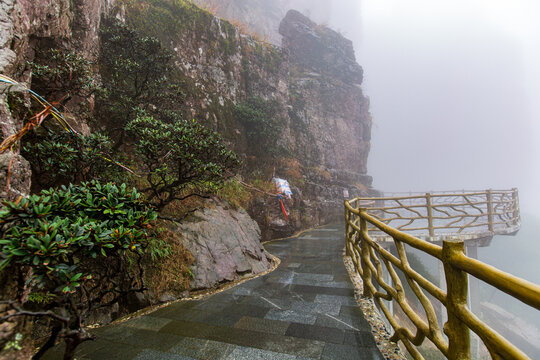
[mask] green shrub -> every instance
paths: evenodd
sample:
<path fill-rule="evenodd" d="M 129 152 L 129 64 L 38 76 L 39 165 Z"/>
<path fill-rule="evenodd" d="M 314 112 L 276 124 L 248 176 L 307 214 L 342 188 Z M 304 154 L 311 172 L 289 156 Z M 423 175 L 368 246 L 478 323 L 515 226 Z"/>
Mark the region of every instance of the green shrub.
<path fill-rule="evenodd" d="M 283 125 L 283 121 L 280 114 L 280 107 L 278 102 L 274 100 L 266 100 L 260 97 L 251 97 L 245 102 L 235 105 L 234 112 L 235 119 L 241 123 L 245 128 L 247 132 L 246 136 L 248 141 L 249 151 L 252 154 L 259 157 L 268 158 L 281 154 L 284 150 L 278 144 L 281 134 L 281 129 Z"/>
<path fill-rule="evenodd" d="M 54 186 L 67 185 L 71 183 L 79 183 L 83 181 L 98 180 L 102 181 L 117 180 L 126 175 L 125 171 L 111 160 L 112 156 L 111 142 L 108 137 L 97 132 L 85 136 L 64 131 L 57 132 L 48 131 L 46 132 L 38 132 L 27 138 L 23 147 L 23 154 L 30 162 L 32 169 L 34 188 L 44 189 Z"/>
<path fill-rule="evenodd" d="M 59 96 L 74 95 L 86 98 L 90 96 L 100 88 L 92 71 L 92 64 L 83 56 L 72 51 L 68 51 L 58 48 L 49 48 L 45 50 L 37 49 L 35 60 L 28 63 L 32 72 L 32 89 L 48 99 L 53 100 L 59 100 Z"/>
<path fill-rule="evenodd" d="M 99 62 L 104 91 L 100 95 L 97 100 L 98 118 L 106 125 L 117 145 L 124 144 L 125 128 L 126 124 L 135 118 L 141 109 L 166 120 L 170 120 L 178 115 L 186 96 L 183 89 L 183 80 L 178 68 L 174 62 L 174 54 L 163 46 L 157 38 L 142 36 L 131 28 L 115 19 L 105 18 L 100 34 L 100 51 Z"/>
<path fill-rule="evenodd" d="M 141 260 L 151 241 L 150 234 L 151 224 L 157 215 L 141 198 L 140 194 L 134 189 L 130 189 L 124 184 L 120 186 L 109 183 L 104 185 L 93 182 L 47 190 L 16 202 L 6 202 L 0 213 L 0 271 L 10 271 L 27 280 L 19 288 L 15 299 L 6 299 L 2 296 L 2 303 L 10 305 L 15 312 L 0 317 L 0 321 L 5 321 L 11 317 L 24 315 L 49 317 L 53 322 L 50 346 L 59 335 L 66 339 L 67 346 L 66 353 L 72 353 L 79 343 L 92 338 L 83 328 L 85 318 L 94 309 L 116 303 L 131 291 L 141 291 L 145 290 Z"/>
<path fill-rule="evenodd" d="M 215 191 L 232 173 L 240 164 L 239 157 L 225 146 L 219 134 L 208 129 L 194 120 L 190 121 L 178 119 L 173 123 L 166 123 L 145 113 L 141 112 L 137 118 L 129 123 L 126 128 L 136 141 L 135 147 L 149 186 L 144 190 L 148 195 L 148 199 L 158 210 L 162 210 L 166 205 L 175 200 L 183 200 L 194 195 L 200 195 L 199 191 L 209 190 Z"/>

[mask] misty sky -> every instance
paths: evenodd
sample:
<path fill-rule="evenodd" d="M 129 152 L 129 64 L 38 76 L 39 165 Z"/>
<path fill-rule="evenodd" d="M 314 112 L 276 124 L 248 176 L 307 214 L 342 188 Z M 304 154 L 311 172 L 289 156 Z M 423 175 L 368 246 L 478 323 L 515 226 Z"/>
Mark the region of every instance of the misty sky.
<path fill-rule="evenodd" d="M 358 61 L 365 70 L 364 90 L 371 101 L 371 110 L 374 120 L 372 147 L 368 167 L 376 188 L 386 191 L 416 191 L 501 188 L 519 187 L 522 208 L 531 210 L 533 201 L 540 202 L 540 162 L 540 0 L 466 0 L 448 1 L 426 0 L 333 0 L 330 23 L 354 41 Z"/>

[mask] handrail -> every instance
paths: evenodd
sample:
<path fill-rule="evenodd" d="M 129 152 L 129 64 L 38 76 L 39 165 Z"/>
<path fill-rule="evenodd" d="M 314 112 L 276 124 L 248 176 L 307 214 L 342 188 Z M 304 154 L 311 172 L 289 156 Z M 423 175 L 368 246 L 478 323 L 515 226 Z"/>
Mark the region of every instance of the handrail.
<path fill-rule="evenodd" d="M 442 246 L 424 240 L 396 229 L 372 213 L 381 209 L 360 207 L 360 201 L 365 203 L 366 199 L 356 199 L 345 201 L 346 238 L 346 251 L 363 280 L 363 295 L 373 299 L 387 318 L 394 331 L 391 341 L 401 341 L 414 359 L 424 359 L 417 348 L 428 338 L 447 359 L 471 360 L 470 347 L 470 331 L 476 333 L 488 350 L 493 359 L 529 359 L 526 354 L 478 318 L 468 307 L 468 274 L 499 289 L 530 306 L 540 310 L 540 286 L 514 276 L 465 255 L 464 241 L 442 239 Z M 405 245 L 413 247 L 441 261 L 443 266 L 447 290 L 442 289 L 415 271 L 408 262 Z M 399 324 L 383 300 L 395 302 L 413 325 L 413 330 Z M 402 281 L 398 275 L 398 271 L 402 273 L 420 304 L 423 315 L 419 315 L 406 298 Z M 385 249 L 372 233 L 382 233 L 393 241 L 397 250 L 397 255 Z M 512 219 L 518 221 L 512 225 L 519 228 L 519 210 L 517 206 L 517 189 L 503 192 L 511 195 L 513 204 L 509 209 L 513 211 Z M 438 300 L 445 311 L 447 321 L 441 330 L 434 305 L 428 295 Z M 500 193 L 504 191 L 489 191 L 474 193 L 482 195 Z M 498 227 L 494 227 L 492 233 L 496 233 Z M 390 277 L 391 281 L 385 281 L 386 276 Z M 465 194 L 456 194 L 462 198 Z"/>
<path fill-rule="evenodd" d="M 441 241 L 442 235 L 457 234 L 476 234 L 484 231 L 484 236 L 515 233 L 520 228 L 519 202 L 517 189 L 510 190 L 493 190 L 460 192 L 440 192 L 420 194 L 415 193 L 408 196 L 372 197 L 355 198 L 349 202 L 357 208 L 362 202 L 378 220 L 399 230 L 413 232 L 418 236 L 422 235 L 431 241 Z M 373 233 L 374 237 L 387 236 L 383 233 Z M 370 230 L 378 230 L 375 226 Z"/>

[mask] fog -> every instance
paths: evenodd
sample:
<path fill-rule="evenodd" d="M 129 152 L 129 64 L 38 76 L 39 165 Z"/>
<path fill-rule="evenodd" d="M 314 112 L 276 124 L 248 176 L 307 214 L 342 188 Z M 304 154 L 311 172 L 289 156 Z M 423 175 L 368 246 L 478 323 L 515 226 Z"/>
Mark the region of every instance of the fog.
<path fill-rule="evenodd" d="M 361 8 L 361 25 L 353 36 L 358 60 L 365 70 L 365 92 L 370 98 L 374 122 L 372 148 L 368 168 L 376 187 L 385 191 L 415 191 L 519 187 L 522 208 L 531 212 L 540 197 L 536 188 L 539 179 L 540 133 L 538 124 L 540 95 L 540 3 L 533 1 L 425 1 L 363 0 Z"/>

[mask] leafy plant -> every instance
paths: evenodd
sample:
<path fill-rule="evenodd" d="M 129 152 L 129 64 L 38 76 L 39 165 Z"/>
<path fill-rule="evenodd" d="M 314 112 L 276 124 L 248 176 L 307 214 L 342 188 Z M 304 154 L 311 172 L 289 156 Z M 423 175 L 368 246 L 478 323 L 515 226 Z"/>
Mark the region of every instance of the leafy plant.
<path fill-rule="evenodd" d="M 92 68 L 92 63 L 84 56 L 75 52 L 64 50 L 60 48 L 51 48 L 47 47 L 46 49 L 38 49 L 34 61 L 28 63 L 32 72 L 32 89 L 51 101 L 57 101 L 62 98 L 67 99 L 72 96 L 78 96 L 82 98 L 88 98 L 100 89 L 99 83 L 93 73 Z"/>
<path fill-rule="evenodd" d="M 257 96 L 252 96 L 244 102 L 235 105 L 234 112 L 236 120 L 243 124 L 247 132 L 249 151 L 254 155 L 267 158 L 280 154 L 284 149 L 278 145 L 283 124 L 283 120 L 280 116 L 280 110 L 279 103 L 274 100 L 266 100 Z"/>
<path fill-rule="evenodd" d="M 205 191 L 215 191 L 240 163 L 238 156 L 224 145 L 220 135 L 206 128 L 194 120 L 190 121 L 178 119 L 173 123 L 166 123 L 142 111 L 137 118 L 129 123 L 126 128 L 136 141 L 135 147 L 145 173 L 149 187 L 140 190 L 147 193 L 149 202 L 155 206 L 158 210 L 162 210 L 165 206 L 175 200 L 184 200 L 192 196 L 201 196 Z"/>
<path fill-rule="evenodd" d="M 172 52 L 163 47 L 157 38 L 140 36 L 136 31 L 115 19 L 106 18 L 100 36 L 101 41 L 99 62 L 104 91 L 98 99 L 98 115 L 108 125 L 109 129 L 115 136 L 116 145 L 124 144 L 125 125 L 136 117 L 141 109 L 161 118 L 170 120 L 178 115 L 179 104 L 182 104 L 185 97 L 182 87 L 182 83 L 178 68 L 174 63 L 174 56 Z"/>
<path fill-rule="evenodd" d="M 78 185 L 63 186 L 58 189 L 52 189 L 21 199 L 17 202 L 6 202 L 0 213 L 0 271 L 15 271 L 28 280 L 20 286 L 16 299 L 2 299 L 1 303 L 9 305 L 13 311 L 0 317 L 2 322 L 16 316 L 42 316 L 52 318 L 54 325 L 49 340 L 36 355 L 38 359 L 61 335 L 67 342 L 66 358 L 71 358 L 77 345 L 93 337 L 83 329 L 84 320 L 90 312 L 97 308 L 114 304 L 131 291 L 141 291 L 145 290 L 141 259 L 149 245 L 151 225 L 157 214 L 142 200 L 140 194 L 134 189 L 129 189 L 125 184 L 118 186 L 111 183 L 103 185 L 95 181 Z"/>
<path fill-rule="evenodd" d="M 113 151 L 110 139 L 106 136 L 96 132 L 87 136 L 66 132 L 55 132 L 50 130 L 45 132 L 37 132 L 26 141 L 23 147 L 23 154 L 30 162 L 32 167 L 33 183 L 34 188 L 38 187 L 41 189 L 85 181 L 89 181 L 93 179 L 103 181 L 120 179 L 125 173 L 119 165 L 111 160 Z"/>
<path fill-rule="evenodd" d="M 23 338 L 23 335 L 20 333 L 16 333 L 14 339 L 9 341 L 5 344 L 4 349 L 5 350 L 14 349 L 12 350 L 18 351 L 22 350 L 22 347 L 21 342 Z"/>

